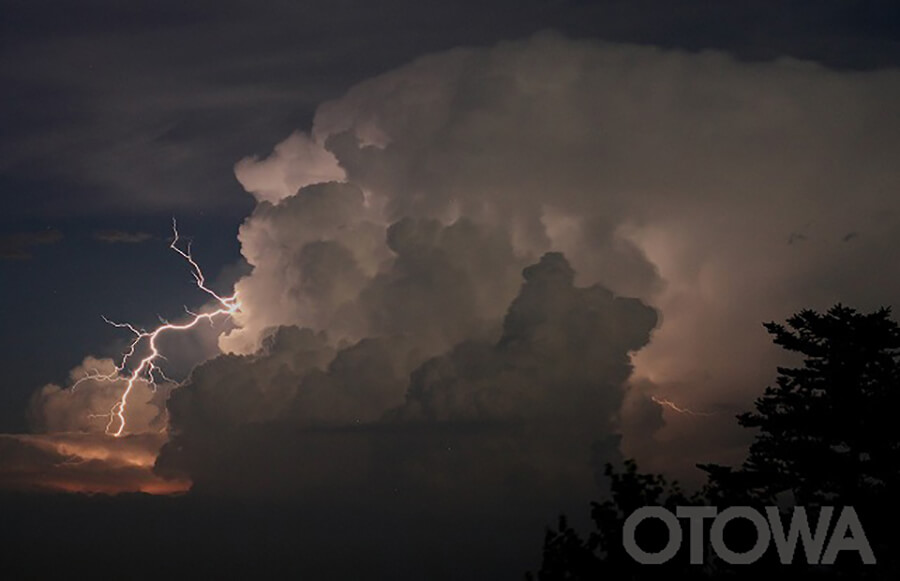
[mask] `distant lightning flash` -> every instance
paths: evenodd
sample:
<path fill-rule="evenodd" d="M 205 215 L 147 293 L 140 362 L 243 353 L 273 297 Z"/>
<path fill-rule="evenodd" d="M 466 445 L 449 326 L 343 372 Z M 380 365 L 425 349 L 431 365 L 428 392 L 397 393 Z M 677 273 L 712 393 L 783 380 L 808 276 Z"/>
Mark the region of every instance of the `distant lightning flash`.
<path fill-rule="evenodd" d="M 666 407 L 681 414 L 707 417 L 715 414 L 711 412 L 701 412 L 682 407 L 666 399 L 655 396 L 651 396 L 651 400 L 661 406 Z"/>
<path fill-rule="evenodd" d="M 108 414 L 109 420 L 105 430 L 107 434 L 118 437 L 125 433 L 128 398 L 137 382 L 148 383 L 155 391 L 157 379 L 170 381 L 156 362 L 164 358 L 159 351 L 157 340 L 163 333 L 170 331 L 183 331 L 193 328 L 202 320 L 208 320 L 211 324 L 213 319 L 221 315 L 230 316 L 239 310 L 240 305 L 236 293 L 226 297 L 222 297 L 207 287 L 203 271 L 191 256 L 190 242 L 184 251 L 178 247 L 179 236 L 175 219 L 172 223 L 174 238 L 169 247 L 188 262 L 197 287 L 215 299 L 219 306 L 215 311 L 198 314 L 185 310 L 192 318 L 185 324 L 173 324 L 161 319 L 161 325 L 151 331 L 140 329 L 128 323 L 117 323 L 103 317 L 106 322 L 115 327 L 127 329 L 133 333 L 135 337 L 123 354 L 120 362 L 110 374 L 92 373 L 81 378 L 72 385 L 73 389 L 83 382 L 89 380 L 110 382 L 127 381 L 126 387 L 120 398 L 111 408 Z M 125 372 L 129 362 L 142 342 L 146 343 L 149 352 L 130 373 Z"/>

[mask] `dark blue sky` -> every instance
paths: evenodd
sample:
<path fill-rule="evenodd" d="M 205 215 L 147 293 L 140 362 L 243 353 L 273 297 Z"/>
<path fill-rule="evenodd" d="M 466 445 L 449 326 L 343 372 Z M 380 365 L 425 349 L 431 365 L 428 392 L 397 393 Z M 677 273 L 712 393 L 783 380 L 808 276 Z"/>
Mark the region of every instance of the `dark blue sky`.
<path fill-rule="evenodd" d="M 788 55 L 842 68 L 873 68 L 900 65 L 900 9 L 896 2 L 803 1 L 718 2 L 526 0 L 489 2 L 361 1 L 269 2 L 263 8 L 252 2 L 116 1 L 63 2 L 2 0 L 0 23 L 0 193 L 5 207 L 0 216 L 0 368 L 0 432 L 25 431 L 27 398 L 41 383 L 64 381 L 67 371 L 88 354 L 113 355 L 125 337 L 102 322 L 101 315 L 142 324 L 202 303 L 182 262 L 166 248 L 171 217 L 177 217 L 183 232 L 194 238 L 196 258 L 224 284 L 233 275 L 222 271 L 240 262 L 237 228 L 254 204 L 232 176 L 232 165 L 243 156 L 264 153 L 296 128 L 307 128 L 317 103 L 338 96 L 356 82 L 430 52 L 462 45 L 486 45 L 553 27 L 567 35 L 698 50 L 723 49 L 746 59 L 769 59 Z M 114 244 L 97 240 L 94 233 L 110 230 L 151 234 L 144 243 Z"/>

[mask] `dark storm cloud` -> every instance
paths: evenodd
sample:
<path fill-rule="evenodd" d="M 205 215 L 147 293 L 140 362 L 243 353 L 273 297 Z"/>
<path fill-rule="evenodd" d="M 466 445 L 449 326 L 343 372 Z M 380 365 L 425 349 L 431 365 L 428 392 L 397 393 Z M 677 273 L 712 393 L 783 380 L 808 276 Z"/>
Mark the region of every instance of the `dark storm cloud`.
<path fill-rule="evenodd" d="M 144 232 L 130 232 L 119 230 L 99 230 L 92 233 L 93 239 L 107 243 L 120 243 L 131 244 L 140 243 L 152 239 L 152 235 Z"/>
<path fill-rule="evenodd" d="M 604 461 L 618 461 L 618 415 L 630 370 L 629 353 L 646 345 L 657 314 L 638 300 L 617 297 L 603 287 L 575 287 L 574 272 L 562 255 L 551 252 L 523 271 L 524 282 L 493 339 L 465 339 L 435 357 L 426 356 L 436 345 L 419 339 L 416 325 L 333 349 L 324 333 L 284 326 L 268 333 L 259 352 L 251 355 L 223 355 L 198 367 L 169 400 L 171 435 L 157 462 L 156 473 L 163 477 L 191 477 L 196 498 L 225 498 L 245 502 L 264 497 L 308 516 L 293 523 L 291 535 L 332 539 L 332 531 L 340 531 L 341 546 L 352 546 L 359 562 L 381 561 L 372 572 L 376 577 L 393 570 L 437 568 L 437 576 L 519 574 L 539 541 L 534 532 L 561 510 L 577 511 L 596 491 L 596 474 Z M 406 280 L 394 289 L 420 281 L 442 282 L 447 264 L 434 258 L 437 249 L 426 244 L 419 250 L 432 256 L 416 264 L 414 276 L 408 264 L 396 265 L 391 281 Z M 452 315 L 475 298 L 471 284 L 449 290 L 439 284 L 410 293 L 429 292 Z M 390 236 L 409 240 L 441 237 L 439 226 L 401 222 Z M 316 557 L 300 548 L 296 558 L 313 577 L 334 575 L 341 567 L 336 563 L 318 563 Z M 479 240 L 483 234 L 469 224 L 444 236 Z M 444 253 L 465 255 L 466 243 L 445 241 Z M 362 309 L 382 309 L 377 302 L 360 301 Z M 447 554 L 441 547 L 449 546 L 466 554 Z M 463 305 L 453 304 L 459 294 L 469 295 Z M 396 542 L 381 543 L 386 534 Z"/>
<path fill-rule="evenodd" d="M 415 440 L 442 426 L 465 432 L 470 428 L 491 427 L 490 433 L 521 424 L 534 427 L 533 437 L 556 437 L 557 452 L 534 456 L 511 449 L 518 462 L 531 463 L 536 474 L 554 474 L 541 463 L 548 462 L 564 472 L 577 472 L 590 456 L 591 443 L 610 438 L 617 430 L 624 383 L 631 371 L 629 353 L 645 345 L 656 322 L 656 312 L 634 299 L 619 298 L 600 286 L 581 289 L 573 285 L 574 272 L 561 254 L 548 254 L 524 271 L 525 281 L 505 317 L 499 337 L 491 341 L 461 337 L 445 353 L 430 356 L 440 346 L 422 338 L 417 328 L 396 328 L 393 333 L 369 338 L 335 350 L 322 332 L 282 326 L 264 339 L 261 352 L 251 355 L 224 355 L 196 368 L 189 382 L 173 394 L 168 405 L 174 437 L 160 459 L 160 469 L 188 474 L 202 487 L 245 494 L 272 481 L 249 469 L 243 479 L 224 478 L 220 471 L 249 456 L 229 445 L 221 445 L 220 438 L 237 430 L 244 434 L 268 423 L 286 429 L 351 430 L 347 438 L 388 430 L 401 449 L 407 446 L 394 432 L 412 430 L 409 437 Z M 304 478 L 318 479 L 314 465 L 303 465 L 295 476 L 289 469 L 279 487 L 289 490 L 303 486 Z M 436 262 L 421 264 L 420 278 L 439 280 L 444 264 Z M 294 444 L 305 446 L 298 435 L 289 442 L 268 442 L 272 450 L 282 454 Z M 430 291 L 436 299 L 453 296 L 459 291 L 435 286 Z M 363 301 L 360 308 L 380 311 L 383 307 Z M 429 478 L 452 480 L 452 474 L 434 473 Z M 615 456 L 616 443 L 606 443 L 606 454 Z M 483 470 L 484 465 L 471 459 L 471 470 Z M 399 472 L 423 469 L 413 463 Z M 469 447 L 456 454 L 480 454 Z M 452 318 L 454 305 L 446 303 Z M 473 296 L 471 287 L 462 292 Z"/>
<path fill-rule="evenodd" d="M 0 237 L 0 260 L 27 260 L 32 258 L 35 247 L 43 245 L 54 244 L 62 239 L 62 233 L 57 230 L 50 229 L 42 231 L 7 234 Z"/>

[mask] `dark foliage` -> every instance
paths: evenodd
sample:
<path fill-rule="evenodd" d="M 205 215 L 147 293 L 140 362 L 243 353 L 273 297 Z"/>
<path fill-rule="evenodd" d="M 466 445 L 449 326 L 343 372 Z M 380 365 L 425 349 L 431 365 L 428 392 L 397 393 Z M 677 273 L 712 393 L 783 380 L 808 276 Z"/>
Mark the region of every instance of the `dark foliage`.
<path fill-rule="evenodd" d="M 779 367 L 777 381 L 755 401 L 755 411 L 738 415 L 739 425 L 758 430 L 745 463 L 737 468 L 715 465 L 699 465 L 708 475 L 708 484 L 690 499 L 676 486 L 670 486 L 662 476 L 638 473 L 634 461 L 627 462 L 623 473 L 607 467 L 612 486 L 611 500 L 593 504 L 592 516 L 596 529 L 584 540 L 561 519 L 557 530 L 547 530 L 539 581 L 612 578 L 619 579 L 654 579 L 676 575 L 692 578 L 757 578 L 761 576 L 801 578 L 896 578 L 898 563 L 895 554 L 899 539 L 896 523 L 900 523 L 897 494 L 900 477 L 900 423 L 896 416 L 900 399 L 900 330 L 887 307 L 866 315 L 838 304 L 823 314 L 807 309 L 788 319 L 786 326 L 772 322 L 765 325 L 775 344 L 804 357 L 799 368 Z M 687 565 L 682 551 L 668 563 L 658 566 L 639 566 L 622 548 L 623 520 L 639 506 L 704 504 L 717 507 L 782 505 L 786 499 L 801 507 L 855 506 L 879 563 L 874 567 L 862 567 L 858 559 L 838 559 L 834 567 L 779 567 L 772 549 L 754 566 L 730 567 L 712 558 L 703 567 Z"/>

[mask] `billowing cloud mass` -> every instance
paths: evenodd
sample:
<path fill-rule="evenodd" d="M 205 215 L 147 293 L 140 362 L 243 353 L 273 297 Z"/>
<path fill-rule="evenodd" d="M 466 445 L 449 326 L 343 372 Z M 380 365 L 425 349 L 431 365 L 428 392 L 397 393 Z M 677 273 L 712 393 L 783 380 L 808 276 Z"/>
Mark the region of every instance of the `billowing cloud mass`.
<path fill-rule="evenodd" d="M 110 410 L 119 399 L 126 386 L 126 380 L 111 381 L 101 378 L 114 375 L 116 368 L 112 359 L 98 359 L 88 356 L 81 364 L 70 371 L 70 387 L 65 388 L 54 384 L 48 384 L 33 394 L 29 411 L 32 426 L 40 433 L 74 432 L 89 433 L 104 433 L 110 420 Z M 128 413 L 129 433 L 163 432 L 166 428 L 166 418 L 165 403 L 173 384 L 162 382 L 152 387 L 144 382 L 136 382 L 129 398 Z"/>
<path fill-rule="evenodd" d="M 326 150 L 322 144 L 313 140 L 306 133 L 296 132 L 276 146 L 271 156 L 263 161 L 255 157 L 242 159 L 235 167 L 235 175 L 247 191 L 255 196 L 258 201 L 266 201 L 274 203 L 294 195 L 299 188 L 309 185 L 344 179 L 345 175 L 333 154 Z"/>
<path fill-rule="evenodd" d="M 597 491 L 599 467 L 619 460 L 619 413 L 630 371 L 629 352 L 645 346 L 658 319 L 655 311 L 638 300 L 618 297 L 601 286 L 577 287 L 571 266 L 560 253 L 548 253 L 528 267 L 503 320 L 492 333 L 470 317 L 451 325 L 461 305 L 477 308 L 469 277 L 453 285 L 454 263 L 435 248 L 423 244 L 422 253 L 432 258 L 404 265 L 401 251 L 384 275 L 374 277 L 360 292 L 380 299 L 359 299 L 357 307 L 365 314 L 389 313 L 400 306 L 382 295 L 389 284 L 418 314 L 423 296 L 435 295 L 435 313 L 420 313 L 443 330 L 436 337 L 424 332 L 415 317 L 396 317 L 396 326 L 343 346 L 322 331 L 285 325 L 271 330 L 256 353 L 224 355 L 198 366 L 189 381 L 172 392 L 168 405 L 171 433 L 156 463 L 156 474 L 166 478 L 190 478 L 197 496 L 260 499 L 298 508 L 304 516 L 290 525 L 294 536 L 352 548 L 353 556 L 368 567 L 411 577 L 496 576 L 523 568 L 523 555 L 537 554 L 542 528 L 562 510 L 578 516 Z M 469 223 L 460 232 L 428 222 L 417 224 L 400 221 L 389 229 L 389 240 L 419 232 L 442 248 L 469 248 L 452 237 L 485 241 L 485 234 Z M 314 566 L 315 554 L 304 544 L 296 549 L 308 576 L 327 578 L 340 566 L 332 562 Z M 440 343 L 473 328 L 480 331 L 433 356 Z M 373 329 L 383 323 L 374 316 Z"/>
<path fill-rule="evenodd" d="M 400 329 L 335 349 L 324 332 L 291 326 L 277 328 L 264 338 L 261 350 L 251 355 L 226 355 L 199 366 L 186 384 L 173 393 L 168 406 L 174 433 L 157 466 L 165 473 L 188 473 L 198 486 L 231 493 L 244 487 L 273 495 L 272 483 L 254 471 L 234 477 L 235 453 L 260 444 L 247 435 L 261 425 L 275 425 L 293 435 L 286 440 L 246 455 L 264 463 L 273 455 L 314 454 L 317 446 L 339 441 L 356 460 L 322 452 L 321 457 L 357 473 L 359 488 L 395 487 L 415 473 L 414 487 L 427 485 L 419 479 L 467 489 L 473 479 L 485 479 L 484 466 L 493 466 L 488 475 L 508 487 L 514 474 L 525 471 L 531 479 L 566 479 L 588 489 L 593 486 L 590 462 L 592 445 L 601 461 L 618 457 L 616 431 L 624 384 L 631 371 L 628 353 L 645 345 L 656 322 L 656 312 L 636 299 L 619 298 L 600 286 L 575 288 L 574 273 L 562 254 L 550 253 L 524 271 L 525 279 L 495 339 L 466 339 L 441 355 L 428 357 L 433 343 L 416 341 L 415 335 Z M 321 461 L 290 459 L 268 467 L 281 475 L 276 490 L 293 494 L 320 478 Z M 445 266 L 435 260 L 426 279 L 436 277 Z M 394 465 L 389 471 L 379 462 L 388 460 Z M 375 456 L 360 459 L 370 447 Z M 435 464 L 426 471 L 420 462 Z"/>
<path fill-rule="evenodd" d="M 470 338 L 490 339 L 517 292 L 517 273 L 549 251 L 562 252 L 575 271 L 578 286 L 602 285 L 619 295 L 636 297 L 658 310 L 661 320 L 649 344 L 634 355 L 635 370 L 620 418 L 624 451 L 649 469 L 675 471 L 690 479 L 697 461 L 739 462 L 748 438 L 733 420 L 773 378 L 782 355 L 770 344 L 761 322 L 781 319 L 804 307 L 823 309 L 840 300 L 866 310 L 896 298 L 899 281 L 883 263 L 897 243 L 900 180 L 890 155 L 900 146 L 899 71 L 841 72 L 791 58 L 752 64 L 712 51 L 696 53 L 568 40 L 551 34 L 483 49 L 460 49 L 426 57 L 355 86 L 344 97 L 319 106 L 310 136 L 295 133 L 266 160 L 250 158 L 237 164 L 238 178 L 262 201 L 240 229 L 241 250 L 254 271 L 238 283 L 244 306 L 236 329 L 219 341 L 225 352 L 253 353 L 271 326 L 296 325 L 327 332 L 330 345 L 393 334 L 411 335 L 423 356 L 438 356 Z M 343 182 L 302 187 L 313 175 L 340 175 Z M 301 163 L 290 159 L 301 149 L 310 153 Z M 627 324 L 612 334 L 632 332 Z"/>

